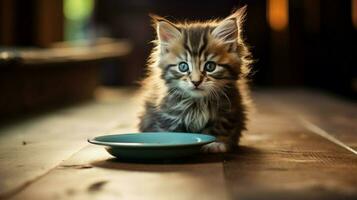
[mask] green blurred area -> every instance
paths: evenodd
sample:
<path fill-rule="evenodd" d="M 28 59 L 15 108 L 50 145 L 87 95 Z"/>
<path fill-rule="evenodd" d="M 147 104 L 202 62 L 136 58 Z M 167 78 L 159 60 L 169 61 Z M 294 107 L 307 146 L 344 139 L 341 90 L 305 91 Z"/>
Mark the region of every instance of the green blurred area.
<path fill-rule="evenodd" d="M 91 16 L 93 12 L 95 3 L 94 0 L 64 0 L 63 9 L 65 20 L 64 39 L 68 41 L 88 39 L 88 35 L 87 26 L 89 24 Z"/>

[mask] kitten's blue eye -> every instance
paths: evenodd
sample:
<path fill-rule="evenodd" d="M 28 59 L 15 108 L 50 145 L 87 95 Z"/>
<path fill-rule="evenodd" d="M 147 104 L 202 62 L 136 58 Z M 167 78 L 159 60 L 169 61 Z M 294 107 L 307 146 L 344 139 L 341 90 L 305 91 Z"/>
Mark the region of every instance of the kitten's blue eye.
<path fill-rule="evenodd" d="M 207 72 L 213 72 L 216 68 L 216 63 L 211 61 L 210 61 L 206 62 L 206 63 L 204 67 L 204 70 Z"/>
<path fill-rule="evenodd" d="M 185 62 L 180 62 L 178 66 L 178 69 L 182 72 L 187 72 L 189 69 L 189 67 L 187 63 Z"/>

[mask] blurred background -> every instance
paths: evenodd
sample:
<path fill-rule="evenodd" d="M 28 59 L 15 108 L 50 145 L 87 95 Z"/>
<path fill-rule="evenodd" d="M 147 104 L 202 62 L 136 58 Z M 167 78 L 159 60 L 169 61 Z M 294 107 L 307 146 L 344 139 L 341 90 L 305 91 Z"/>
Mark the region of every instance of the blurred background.
<path fill-rule="evenodd" d="M 90 99 L 98 86 L 136 86 L 145 74 L 145 63 L 152 47 L 151 42 L 155 37 L 148 13 L 154 13 L 175 20 L 201 20 L 226 17 L 235 8 L 248 4 L 248 13 L 244 29 L 244 34 L 256 61 L 253 67 L 252 88 L 303 88 L 319 90 L 351 100 L 356 100 L 357 86 L 357 0 L 238 0 L 196 1 L 134 0 L 130 1 L 116 0 L 0 0 L 0 117 L 30 112 L 47 107 L 56 106 Z"/>

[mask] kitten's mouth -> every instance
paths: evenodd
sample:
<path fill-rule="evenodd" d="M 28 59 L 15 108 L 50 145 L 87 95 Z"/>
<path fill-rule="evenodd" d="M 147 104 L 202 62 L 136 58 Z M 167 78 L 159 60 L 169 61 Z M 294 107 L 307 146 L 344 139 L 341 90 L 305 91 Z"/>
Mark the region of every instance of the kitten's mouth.
<path fill-rule="evenodd" d="M 194 93 L 197 93 L 201 94 L 205 92 L 205 90 L 201 87 L 195 87 L 190 90 Z"/>
<path fill-rule="evenodd" d="M 197 88 L 192 88 L 190 93 L 192 94 L 190 95 L 196 96 L 200 96 L 205 95 L 205 90 L 203 88 L 199 88 L 195 87 Z"/>

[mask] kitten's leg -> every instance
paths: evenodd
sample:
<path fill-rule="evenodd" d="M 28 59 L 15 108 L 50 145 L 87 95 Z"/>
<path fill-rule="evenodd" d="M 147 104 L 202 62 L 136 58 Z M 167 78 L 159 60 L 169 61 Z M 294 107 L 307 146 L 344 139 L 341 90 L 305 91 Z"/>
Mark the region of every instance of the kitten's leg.
<path fill-rule="evenodd" d="M 202 149 L 203 152 L 212 153 L 223 153 L 231 151 L 236 145 L 237 137 L 235 136 L 218 136 L 217 139 L 217 141 L 203 146 Z"/>
<path fill-rule="evenodd" d="M 202 132 L 204 133 L 216 136 L 217 137 L 217 141 L 203 146 L 202 149 L 203 152 L 212 153 L 223 153 L 231 151 L 238 144 L 238 140 L 240 136 L 242 129 L 241 127 L 236 127 L 232 129 L 228 130 L 227 129 L 223 129 L 222 126 L 217 127 L 217 123 L 215 127 L 208 127 Z"/>
<path fill-rule="evenodd" d="M 209 144 L 203 146 L 201 150 L 204 152 L 209 153 L 224 153 L 229 151 L 230 150 L 227 144 L 223 142 L 213 142 Z"/>
<path fill-rule="evenodd" d="M 234 113 L 227 114 L 223 117 L 216 121 L 211 126 L 204 128 L 206 129 L 202 132 L 213 135 L 217 137 L 217 141 L 203 146 L 202 150 L 205 152 L 216 153 L 222 153 L 230 151 L 238 144 L 242 131 L 245 130 L 245 118 L 241 112 L 232 112 Z"/>
<path fill-rule="evenodd" d="M 226 143 L 223 137 L 217 137 L 217 141 L 203 146 L 200 150 L 206 153 L 224 153 L 229 151 L 228 145 Z M 202 131 L 203 133 L 212 135 L 217 136 L 217 135 L 214 130 L 214 127 L 212 126 L 208 127 L 207 127 Z"/>

